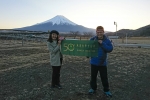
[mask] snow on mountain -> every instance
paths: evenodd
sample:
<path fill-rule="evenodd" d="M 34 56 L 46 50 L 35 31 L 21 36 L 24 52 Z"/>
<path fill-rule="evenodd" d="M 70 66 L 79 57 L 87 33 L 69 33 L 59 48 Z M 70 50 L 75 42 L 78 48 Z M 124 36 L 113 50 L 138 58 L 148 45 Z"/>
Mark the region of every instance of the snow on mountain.
<path fill-rule="evenodd" d="M 49 30 L 56 30 L 60 32 L 68 32 L 72 31 L 87 32 L 95 32 L 95 29 L 85 27 L 81 25 L 79 25 L 73 22 L 61 15 L 58 15 L 46 21 L 44 21 L 40 23 L 39 23 L 29 26 L 18 28 L 14 28 L 18 30 L 22 30 L 37 31 L 42 31 L 47 32 Z"/>
<path fill-rule="evenodd" d="M 49 20 L 36 24 L 36 25 L 40 24 L 51 23 L 54 25 L 54 24 L 61 25 L 65 24 L 68 25 L 75 25 L 73 26 L 77 25 L 77 24 L 73 22 L 61 15 L 58 15 Z"/>

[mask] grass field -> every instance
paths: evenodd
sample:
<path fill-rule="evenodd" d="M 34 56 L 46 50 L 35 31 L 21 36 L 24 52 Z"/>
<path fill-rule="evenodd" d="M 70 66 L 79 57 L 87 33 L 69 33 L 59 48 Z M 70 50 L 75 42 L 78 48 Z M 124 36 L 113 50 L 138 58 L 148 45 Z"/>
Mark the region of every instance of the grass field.
<path fill-rule="evenodd" d="M 130 44 L 150 44 L 150 37 L 128 37 L 127 39 L 127 43 Z M 126 38 L 120 39 L 121 38 L 117 39 L 111 39 L 114 43 L 123 44 L 121 43 L 125 44 L 126 42 Z M 88 40 L 91 38 L 89 37 L 77 37 L 79 36 L 75 37 L 76 39 L 81 40 L 79 39 L 84 40 Z M 68 38 L 75 38 L 73 37 L 65 37 Z"/>
<path fill-rule="evenodd" d="M 90 80 L 90 66 L 89 61 L 86 57 L 66 56 L 64 54 L 64 61 L 61 70 L 61 84 L 64 88 L 60 90 L 56 89 L 50 89 L 52 68 L 51 68 L 49 60 L 49 52 L 47 49 L 46 44 L 41 44 L 36 43 L 35 45 L 15 46 L 6 47 L 4 43 L 0 45 L 0 100 L 108 100 L 110 99 L 105 97 L 102 91 L 102 87 L 100 78 L 98 76 L 97 84 L 98 82 L 98 89 L 96 95 L 88 95 L 88 91 L 90 88 L 89 84 Z M 149 100 L 150 98 L 149 93 L 150 95 L 150 88 L 149 84 L 150 80 L 150 49 L 138 48 L 131 48 L 115 47 L 113 51 L 108 56 L 108 76 L 110 84 L 110 88 L 113 95 L 112 100 Z"/>
<path fill-rule="evenodd" d="M 150 44 L 150 37 L 130 37 L 129 39 L 129 36 L 126 40 L 126 38 L 122 39 L 112 39 L 114 43 L 124 44 L 128 43 L 126 44 Z"/>
<path fill-rule="evenodd" d="M 128 39 L 127 42 L 127 44 L 150 44 L 150 40 L 138 40 Z M 119 39 L 115 40 L 117 39 L 112 39 L 114 43 L 122 44 L 126 44 L 126 40 Z"/>

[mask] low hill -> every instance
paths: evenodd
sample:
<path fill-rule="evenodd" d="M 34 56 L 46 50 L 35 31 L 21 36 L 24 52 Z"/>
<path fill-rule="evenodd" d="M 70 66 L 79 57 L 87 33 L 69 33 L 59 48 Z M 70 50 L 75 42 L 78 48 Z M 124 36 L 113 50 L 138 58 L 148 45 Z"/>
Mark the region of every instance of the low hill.
<path fill-rule="evenodd" d="M 129 37 L 142 37 L 140 36 L 144 37 L 143 36 L 145 37 L 150 36 L 150 25 L 146 25 L 148 26 L 145 26 L 135 30 L 125 29 L 118 30 L 117 32 L 113 32 L 105 33 L 109 36 L 111 36 L 118 35 L 120 37 L 125 37 L 127 35 Z"/>

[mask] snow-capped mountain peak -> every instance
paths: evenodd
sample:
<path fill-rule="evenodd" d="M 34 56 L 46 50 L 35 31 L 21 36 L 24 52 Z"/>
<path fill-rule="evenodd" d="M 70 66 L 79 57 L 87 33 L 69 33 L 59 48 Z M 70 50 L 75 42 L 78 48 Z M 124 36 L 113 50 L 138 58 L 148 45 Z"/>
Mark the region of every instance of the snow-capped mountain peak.
<path fill-rule="evenodd" d="M 65 24 L 68 25 L 77 25 L 77 24 L 71 21 L 65 17 L 61 15 L 58 15 L 49 20 L 42 22 L 43 23 L 38 23 L 38 24 L 51 23 L 54 25 L 54 24 L 61 25 Z"/>

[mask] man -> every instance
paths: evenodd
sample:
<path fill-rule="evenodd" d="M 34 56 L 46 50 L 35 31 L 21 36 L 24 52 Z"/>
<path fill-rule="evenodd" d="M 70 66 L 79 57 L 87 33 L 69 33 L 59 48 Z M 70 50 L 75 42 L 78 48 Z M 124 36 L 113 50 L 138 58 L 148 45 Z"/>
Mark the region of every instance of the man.
<path fill-rule="evenodd" d="M 98 26 L 96 29 L 96 34 L 98 34 L 90 39 L 91 40 L 97 40 L 99 44 L 98 52 L 98 56 L 96 57 L 91 57 L 90 63 L 91 65 L 91 79 L 90 83 L 91 89 L 89 91 L 90 94 L 92 94 L 96 92 L 97 86 L 97 75 L 99 71 L 100 75 L 103 87 L 104 94 L 106 94 L 106 96 L 112 97 L 112 95 L 109 90 L 109 86 L 107 74 L 107 60 L 106 62 L 107 57 L 107 53 L 111 52 L 113 49 L 112 43 L 111 42 L 104 34 L 104 28 L 102 26 Z"/>

